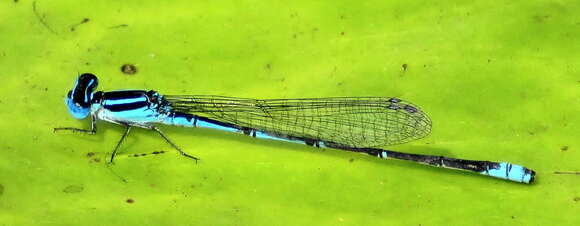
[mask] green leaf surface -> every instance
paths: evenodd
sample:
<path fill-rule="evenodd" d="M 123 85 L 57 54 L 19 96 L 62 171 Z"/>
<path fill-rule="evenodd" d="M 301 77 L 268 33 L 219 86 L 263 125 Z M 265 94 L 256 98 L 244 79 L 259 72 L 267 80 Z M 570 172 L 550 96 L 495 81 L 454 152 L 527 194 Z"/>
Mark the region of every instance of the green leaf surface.
<path fill-rule="evenodd" d="M 580 171 L 580 4 L 576 1 L 386 1 L 382 0 L 358 1 L 40 1 L 0 1 L 0 225 L 578 225 L 580 221 L 580 175 L 553 173 L 557 171 Z M 165 94 L 209 94 L 256 98 L 287 98 L 341 96 L 395 96 L 418 104 L 434 120 L 433 131 L 428 138 L 389 149 L 469 159 L 512 162 L 537 170 L 537 182 L 529 186 L 461 172 L 393 160 L 387 161 L 360 154 L 257 139 L 205 129 L 162 127 L 165 133 L 186 151 L 202 159 L 198 164 L 178 155 L 154 132 L 135 128 L 111 167 L 105 163 L 124 128 L 99 121 L 96 136 L 52 132 L 54 127 L 68 126 L 89 128 L 88 120 L 75 120 L 68 112 L 62 100 L 79 73 L 92 72 L 100 77 L 100 90 L 131 89 L 154 89 Z M 135 64 L 138 73 L 129 76 L 121 72 L 122 64 Z M 133 155 L 163 150 L 167 153 L 137 157 Z"/>

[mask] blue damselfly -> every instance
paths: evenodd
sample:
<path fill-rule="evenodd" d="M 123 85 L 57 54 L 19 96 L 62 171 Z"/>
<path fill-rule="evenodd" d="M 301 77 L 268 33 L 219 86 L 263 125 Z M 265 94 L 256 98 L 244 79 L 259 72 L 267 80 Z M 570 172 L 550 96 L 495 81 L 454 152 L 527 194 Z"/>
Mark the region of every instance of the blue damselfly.
<path fill-rule="evenodd" d="M 254 137 L 298 143 L 321 148 L 330 148 L 363 153 L 385 159 L 389 158 L 412 161 L 432 166 L 469 171 L 492 177 L 530 184 L 534 180 L 535 172 L 525 167 L 505 162 L 496 162 L 458 159 L 441 156 L 404 153 L 378 148 L 381 146 L 399 144 L 422 138 L 428 135 L 431 129 L 431 119 L 415 105 L 394 97 L 349 97 L 286 99 L 255 99 L 202 95 L 162 95 L 152 90 L 141 90 L 95 91 L 98 81 L 96 76 L 88 72 L 79 76 L 72 90 L 68 92 L 65 101 L 69 111 L 75 118 L 82 119 L 91 116 L 91 130 L 65 127 L 54 130 L 68 130 L 91 134 L 96 134 L 96 120 L 102 120 L 125 126 L 125 131 L 112 153 L 109 161 L 112 163 L 119 148 L 133 127 L 139 127 L 156 131 L 159 135 L 182 155 L 197 161 L 198 158 L 188 154 L 172 142 L 155 124 L 161 124 L 191 127 L 210 128 L 244 134 Z"/>

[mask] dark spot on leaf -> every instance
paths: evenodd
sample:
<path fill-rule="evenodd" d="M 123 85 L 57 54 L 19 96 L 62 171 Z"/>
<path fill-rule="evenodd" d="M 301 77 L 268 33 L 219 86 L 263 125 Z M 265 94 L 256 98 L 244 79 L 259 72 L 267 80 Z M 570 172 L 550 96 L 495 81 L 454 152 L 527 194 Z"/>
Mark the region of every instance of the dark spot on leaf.
<path fill-rule="evenodd" d="M 351 158 L 350 157 L 349 162 L 353 163 L 351 162 L 354 162 L 354 160 L 355 159 Z"/>
<path fill-rule="evenodd" d="M 408 67 L 408 66 L 405 62 L 404 65 L 403 63 L 401 67 L 403 71 L 406 71 Z"/>
<path fill-rule="evenodd" d="M 128 75 L 132 75 L 137 73 L 137 67 L 135 65 L 131 64 L 124 64 L 123 66 L 122 64 L 121 70 L 123 73 Z"/>
<path fill-rule="evenodd" d="M 71 31 L 75 31 L 77 26 L 78 26 L 85 23 L 89 22 L 91 20 L 88 18 L 83 18 L 83 20 L 79 23 L 71 26 L 70 29 Z"/>
<path fill-rule="evenodd" d="M 551 17 L 548 15 L 536 15 L 533 17 L 536 23 L 540 23 L 544 22 Z"/>
<path fill-rule="evenodd" d="M 109 27 L 109 29 L 113 29 L 126 27 L 129 25 L 127 24 L 119 24 L 121 25 L 117 25 Z"/>
<path fill-rule="evenodd" d="M 66 187 L 63 190 L 63 192 L 68 193 L 79 193 L 83 191 L 84 189 L 83 185 L 70 185 Z"/>
<path fill-rule="evenodd" d="M 559 149 L 562 151 L 566 151 L 570 148 L 567 146 L 563 146 Z"/>
<path fill-rule="evenodd" d="M 576 202 L 580 201 L 580 197 L 575 197 L 573 200 Z"/>
<path fill-rule="evenodd" d="M 345 35 L 345 32 L 343 32 L 339 33 L 343 36 Z"/>
<path fill-rule="evenodd" d="M 93 152 L 88 152 L 86 155 L 86 157 L 90 157 L 89 158 L 95 155 L 95 153 Z"/>
<path fill-rule="evenodd" d="M 131 204 L 135 202 L 133 199 L 129 198 L 125 201 L 130 204 Z"/>
<path fill-rule="evenodd" d="M 580 175 L 580 171 L 555 171 L 554 174 L 563 174 L 576 175 Z"/>

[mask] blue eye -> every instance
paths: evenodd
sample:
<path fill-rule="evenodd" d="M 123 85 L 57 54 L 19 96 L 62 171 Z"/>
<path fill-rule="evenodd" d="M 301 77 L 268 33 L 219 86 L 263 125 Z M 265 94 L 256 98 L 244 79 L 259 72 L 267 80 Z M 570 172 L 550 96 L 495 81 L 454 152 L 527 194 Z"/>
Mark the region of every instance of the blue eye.
<path fill-rule="evenodd" d="M 65 101 L 68 107 L 69 112 L 76 118 L 81 119 L 87 117 L 90 112 L 90 107 L 91 103 L 92 95 L 94 91 L 98 85 L 98 80 L 96 76 L 90 73 L 86 73 L 79 76 L 72 90 L 67 93 L 67 97 Z"/>
<path fill-rule="evenodd" d="M 70 114 L 74 117 L 78 119 L 82 119 L 87 117 L 90 113 L 90 108 L 88 107 L 83 107 L 79 106 L 75 103 L 70 98 L 66 98 L 65 101 L 66 104 L 68 108 Z"/>

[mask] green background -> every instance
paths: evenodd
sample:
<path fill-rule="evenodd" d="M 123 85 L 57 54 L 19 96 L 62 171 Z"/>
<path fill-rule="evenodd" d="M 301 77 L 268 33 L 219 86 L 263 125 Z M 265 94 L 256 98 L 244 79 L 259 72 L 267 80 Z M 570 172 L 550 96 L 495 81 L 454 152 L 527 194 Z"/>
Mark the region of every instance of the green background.
<path fill-rule="evenodd" d="M 580 4 L 576 1 L 436 1 L 148 1 L 36 1 L 0 1 L 0 225 L 579 225 L 580 216 L 580 175 L 557 175 L 554 171 L 579 171 L 580 145 Z M 89 128 L 89 120 L 76 120 L 69 115 L 62 100 L 79 73 L 92 72 L 100 77 L 100 90 L 133 88 L 154 89 L 166 94 L 209 94 L 257 98 L 283 98 L 345 96 L 396 96 L 419 105 L 434 120 L 432 135 L 422 140 L 389 148 L 401 151 L 517 163 L 537 171 L 537 184 L 524 185 L 466 173 L 392 160 L 388 161 L 358 154 L 255 139 L 213 130 L 162 127 L 166 134 L 189 153 L 202 158 L 198 164 L 179 156 L 156 133 L 135 128 L 112 167 L 103 163 L 122 134 L 123 128 L 99 121 L 97 136 L 53 132 L 51 128 L 66 126 Z M 139 73 L 125 76 L 119 69 L 124 63 L 136 64 Z M 161 150 L 169 153 L 135 158 L 129 155 Z M 77 26 L 86 17 L 89 21 Z"/>

